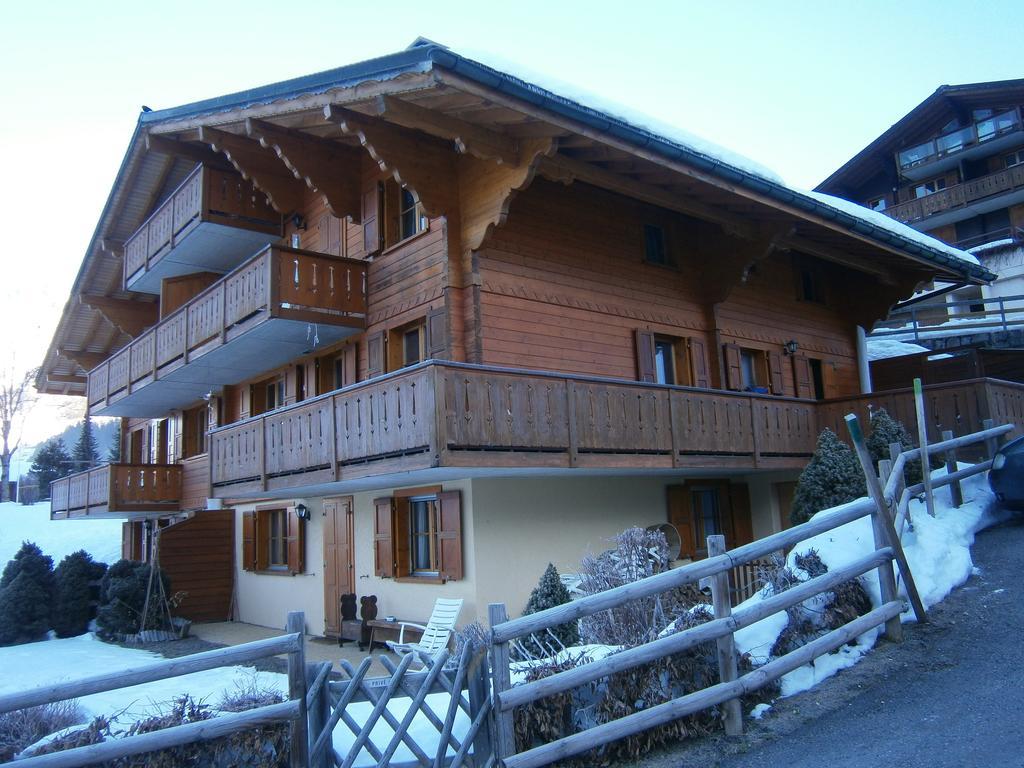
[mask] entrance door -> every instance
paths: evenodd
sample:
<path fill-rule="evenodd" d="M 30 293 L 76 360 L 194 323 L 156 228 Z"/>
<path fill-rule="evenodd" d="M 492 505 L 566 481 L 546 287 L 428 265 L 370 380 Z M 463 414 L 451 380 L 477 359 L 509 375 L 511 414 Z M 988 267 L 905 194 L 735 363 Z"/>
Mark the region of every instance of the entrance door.
<path fill-rule="evenodd" d="M 340 596 L 354 591 L 352 554 L 353 522 L 353 500 L 351 496 L 323 500 L 324 581 L 325 603 L 325 634 L 332 636 L 339 636 L 341 631 Z"/>

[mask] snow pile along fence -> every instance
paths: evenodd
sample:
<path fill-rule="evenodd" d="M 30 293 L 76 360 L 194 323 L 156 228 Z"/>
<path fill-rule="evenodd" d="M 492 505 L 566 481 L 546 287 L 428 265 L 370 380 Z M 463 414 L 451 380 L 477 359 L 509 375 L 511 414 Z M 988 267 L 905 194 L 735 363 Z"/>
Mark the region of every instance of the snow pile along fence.
<path fill-rule="evenodd" d="M 90 765 L 211 739 L 262 726 L 284 722 L 291 722 L 291 745 L 290 766 L 308 766 L 307 717 L 307 676 L 312 670 L 306 670 L 304 644 L 304 615 L 299 611 L 288 615 L 285 635 L 81 679 L 52 686 L 44 686 L 18 693 L 0 696 L 0 713 L 15 711 L 44 704 L 176 677 L 202 671 L 235 665 L 287 653 L 289 689 L 289 700 L 236 713 L 224 714 L 214 718 L 114 740 L 18 760 L 17 765 L 26 768 L 69 768 Z"/>
<path fill-rule="evenodd" d="M 928 620 L 897 532 L 897 503 L 918 488 L 905 489 L 898 499 L 892 495 L 907 459 L 920 455 L 917 449 L 896 457 L 898 473 L 888 469 L 885 489 L 868 461 L 864 464 L 872 496 L 820 512 L 807 522 L 726 552 L 723 536 L 708 536 L 708 559 L 510 621 L 503 604 L 490 605 L 495 732 L 494 755 L 506 768 L 529 768 L 571 757 L 710 707 L 723 706 L 725 733 L 736 736 L 743 731 L 739 699 L 884 624 L 883 636 L 892 641 L 902 640 L 900 617 L 906 607 L 897 590 L 894 563 L 898 565 L 903 587 L 919 622 Z M 509 670 L 509 645 L 517 638 L 705 579 L 711 583 L 715 619 L 708 622 L 534 681 L 512 687 Z M 713 641 L 718 644 L 719 683 L 660 704 L 517 753 L 513 725 L 513 709 Z M 740 677 L 734 633 L 871 571 L 877 571 L 882 599 L 875 609 Z M 861 519 L 870 517 L 874 534 L 873 551 L 786 590 L 731 609 L 729 595 L 729 571 Z M 937 480 L 934 485 L 952 485 L 962 478 L 988 471 L 997 438 L 1015 429 L 1011 424 L 928 446 L 923 451 L 943 454 L 960 447 L 984 443 L 991 458 Z M 855 443 L 864 444 L 855 415 L 847 418 Z M 867 451 L 860 451 L 863 463 Z"/>

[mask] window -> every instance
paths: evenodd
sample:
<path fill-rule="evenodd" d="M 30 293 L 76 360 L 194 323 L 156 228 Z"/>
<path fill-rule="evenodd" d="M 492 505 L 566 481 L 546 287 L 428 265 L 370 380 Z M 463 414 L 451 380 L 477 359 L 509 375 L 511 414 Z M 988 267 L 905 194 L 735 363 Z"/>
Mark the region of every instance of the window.
<path fill-rule="evenodd" d="M 256 415 L 282 407 L 285 403 L 285 379 L 284 375 L 280 375 L 254 384 L 249 387 L 249 415 Z"/>
<path fill-rule="evenodd" d="M 400 193 L 399 227 L 401 240 L 403 240 L 427 229 L 428 221 L 421 204 L 413 194 L 407 188 L 401 188 Z"/>
<path fill-rule="evenodd" d="M 750 391 L 758 385 L 756 356 L 758 353 L 752 350 L 742 349 L 740 353 L 742 391 Z"/>
<path fill-rule="evenodd" d="M 795 254 L 793 261 L 793 266 L 796 285 L 796 298 L 800 301 L 814 302 L 821 304 L 825 304 L 825 297 L 823 271 L 822 265 L 814 260 Z"/>
<path fill-rule="evenodd" d="M 680 539 L 679 559 L 693 559 L 705 557 L 707 553 L 707 537 L 713 535 L 725 535 L 726 547 L 733 548 L 753 541 L 753 534 L 748 485 L 716 479 L 689 480 L 685 485 L 671 485 L 667 487 L 667 519 L 678 531 Z"/>
<path fill-rule="evenodd" d="M 296 506 L 259 509 L 243 513 L 242 556 L 243 570 L 250 571 L 296 574 L 304 572 L 304 545 L 305 521 L 296 514 Z"/>
<path fill-rule="evenodd" d="M 816 400 L 821 400 L 825 399 L 825 391 L 822 360 L 818 359 L 810 358 L 809 362 L 814 396 Z"/>
<path fill-rule="evenodd" d="M 266 392 L 266 411 L 273 410 L 284 405 L 284 378 L 280 377 L 265 384 Z"/>
<path fill-rule="evenodd" d="M 866 205 L 869 209 L 880 212 L 886 210 L 887 204 L 886 198 L 883 196 L 867 201 Z"/>
<path fill-rule="evenodd" d="M 206 439 L 208 412 L 206 404 L 182 412 L 182 457 L 187 458 L 205 453 L 206 449 Z"/>
<path fill-rule="evenodd" d="M 1008 168 L 1023 164 L 1024 164 L 1024 147 L 1008 154 L 1004 156 L 1005 167 Z"/>
<path fill-rule="evenodd" d="M 644 224 L 644 259 L 646 263 L 664 266 L 672 265 L 666 245 L 666 240 L 664 230 L 661 226 L 653 224 Z"/>
<path fill-rule="evenodd" d="M 419 363 L 426 359 L 426 325 L 425 320 L 418 320 L 413 324 L 402 326 L 391 331 L 388 336 L 387 352 L 388 356 L 388 370 L 393 371 Z"/>
<path fill-rule="evenodd" d="M 675 343 L 668 339 L 655 337 L 655 382 L 662 384 L 677 384 L 676 369 L 676 354 Z"/>
<path fill-rule="evenodd" d="M 726 385 L 729 390 L 768 393 L 770 380 L 767 353 L 763 350 L 743 348 L 735 344 L 724 344 L 723 349 L 726 372 Z"/>
<path fill-rule="evenodd" d="M 946 181 L 944 177 L 940 177 L 922 183 L 915 186 L 911 189 L 914 198 L 918 199 L 942 190 L 946 188 Z"/>
<path fill-rule="evenodd" d="M 416 579 L 457 580 L 463 578 L 461 538 L 461 500 L 459 491 L 442 492 L 439 488 L 421 488 L 398 492 L 394 496 L 375 499 L 374 525 L 375 572 L 378 577 L 392 577 Z"/>

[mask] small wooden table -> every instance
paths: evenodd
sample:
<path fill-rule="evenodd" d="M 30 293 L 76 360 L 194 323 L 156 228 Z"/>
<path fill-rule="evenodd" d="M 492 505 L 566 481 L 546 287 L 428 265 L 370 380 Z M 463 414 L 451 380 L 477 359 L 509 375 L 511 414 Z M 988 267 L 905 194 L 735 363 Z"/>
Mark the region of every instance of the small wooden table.
<path fill-rule="evenodd" d="M 375 644 L 384 645 L 384 640 L 392 640 L 397 641 L 402 627 L 402 621 L 387 621 L 383 619 L 376 619 L 365 622 L 370 631 L 369 646 L 368 651 L 372 652 Z M 423 631 L 415 626 L 406 625 L 403 642 L 417 642 L 422 636 Z"/>

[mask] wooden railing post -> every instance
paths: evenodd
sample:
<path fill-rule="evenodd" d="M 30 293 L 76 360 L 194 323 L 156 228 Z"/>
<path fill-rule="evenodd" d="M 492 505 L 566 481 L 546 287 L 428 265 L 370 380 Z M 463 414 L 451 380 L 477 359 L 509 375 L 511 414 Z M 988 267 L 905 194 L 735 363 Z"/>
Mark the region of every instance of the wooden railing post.
<path fill-rule="evenodd" d="M 504 712 L 500 711 L 499 703 L 500 695 L 511 688 L 510 675 L 510 658 L 508 642 L 493 644 L 491 648 L 492 708 L 495 731 L 493 740 L 495 761 L 500 765 L 507 758 L 515 754 L 514 721 L 514 714 L 512 710 Z M 491 603 L 488 609 L 489 622 L 492 629 L 508 620 L 505 605 L 501 603 Z"/>
<path fill-rule="evenodd" d="M 474 721 L 478 714 L 484 706 L 489 694 L 489 682 L 488 677 L 489 671 L 486 651 L 483 649 L 469 660 L 469 666 L 467 683 L 470 707 L 470 722 Z M 492 753 L 492 743 L 490 729 L 486 727 L 480 727 L 473 741 L 474 759 L 474 765 L 480 768 L 486 764 L 487 759 Z"/>
<path fill-rule="evenodd" d="M 934 497 L 932 488 L 930 462 L 928 451 L 927 425 L 925 419 L 925 410 L 922 383 L 920 378 L 915 378 L 913 383 L 916 415 L 918 428 L 919 447 L 923 481 L 925 492 L 926 509 L 929 516 L 935 517 Z"/>
<path fill-rule="evenodd" d="M 299 640 L 297 650 L 289 653 L 287 659 L 287 667 L 289 690 L 289 700 L 299 700 L 299 713 L 291 728 L 290 768 L 309 768 L 308 726 L 306 700 L 306 670 L 304 646 L 304 632 L 305 628 L 304 613 L 300 611 L 287 614 L 286 633 L 297 633 Z"/>
<path fill-rule="evenodd" d="M 735 649 L 734 634 L 730 633 L 716 640 L 720 680 L 723 684 L 735 681 L 738 677 L 738 666 Z M 728 618 L 732 615 L 728 571 L 722 571 L 710 577 L 714 614 L 716 619 Z M 743 731 L 741 704 L 737 697 L 725 702 L 723 706 L 725 731 L 728 736 L 741 736 Z M 724 535 L 707 536 L 707 550 L 709 558 L 724 554 L 726 550 Z"/>
<path fill-rule="evenodd" d="M 950 485 L 951 501 L 954 507 L 960 507 L 963 502 L 962 488 L 959 480 L 954 480 Z M 945 450 L 945 461 L 947 473 L 951 475 L 957 471 L 956 447 Z M 952 430 L 944 430 L 941 435 L 942 442 L 952 440 L 954 436 Z"/>
<path fill-rule="evenodd" d="M 998 442 L 995 437 L 985 439 L 986 453 L 988 460 L 993 460 L 998 449 Z M 982 421 L 982 426 L 983 430 L 993 429 L 994 425 L 994 420 L 991 418 L 987 418 Z"/>

